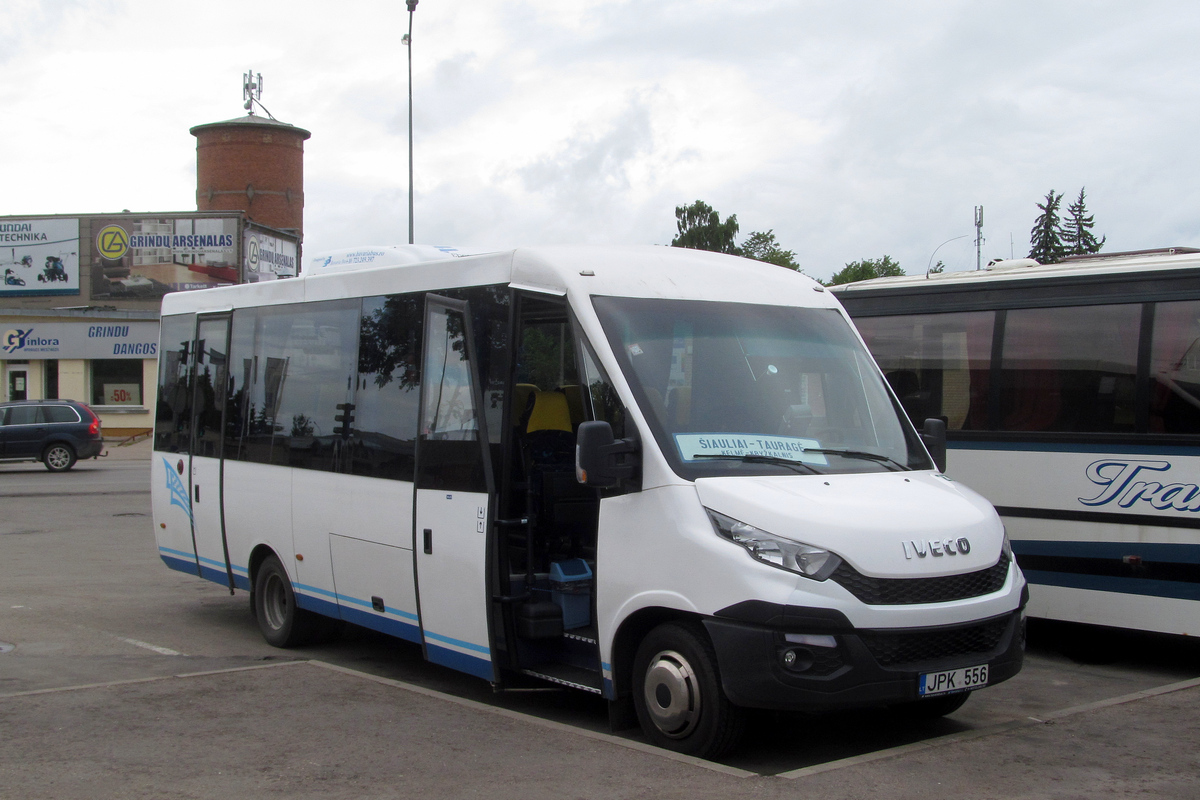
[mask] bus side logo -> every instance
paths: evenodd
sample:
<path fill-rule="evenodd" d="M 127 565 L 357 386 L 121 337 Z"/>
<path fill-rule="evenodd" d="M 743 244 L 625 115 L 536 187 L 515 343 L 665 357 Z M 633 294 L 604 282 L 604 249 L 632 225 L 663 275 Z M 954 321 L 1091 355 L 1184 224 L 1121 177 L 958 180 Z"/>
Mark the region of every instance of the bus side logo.
<path fill-rule="evenodd" d="M 1165 472 L 1171 469 L 1171 462 L 1108 459 L 1094 462 L 1086 468 L 1086 477 L 1102 489 L 1095 497 L 1077 499 L 1083 504 L 1089 506 L 1102 506 L 1113 503 L 1122 508 L 1129 508 L 1139 501 L 1147 503 L 1157 510 L 1200 511 L 1200 486 L 1193 483 L 1165 483 L 1148 480 L 1135 480 L 1141 477 L 1151 477 L 1144 472 Z"/>
<path fill-rule="evenodd" d="M 168 461 L 163 458 L 166 477 L 166 485 L 170 493 L 170 505 L 177 505 L 185 510 L 190 520 L 192 516 L 189 494 L 187 489 Z"/>

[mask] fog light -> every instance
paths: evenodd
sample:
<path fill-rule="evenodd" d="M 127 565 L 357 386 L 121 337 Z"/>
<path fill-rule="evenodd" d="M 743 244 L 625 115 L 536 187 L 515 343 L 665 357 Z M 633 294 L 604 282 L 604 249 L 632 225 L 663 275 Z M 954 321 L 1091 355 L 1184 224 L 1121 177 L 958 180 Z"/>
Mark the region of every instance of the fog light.
<path fill-rule="evenodd" d="M 792 648 L 784 651 L 781 655 L 781 660 L 785 668 L 794 672 L 805 672 L 812 668 L 815 661 L 812 652 L 804 648 Z"/>

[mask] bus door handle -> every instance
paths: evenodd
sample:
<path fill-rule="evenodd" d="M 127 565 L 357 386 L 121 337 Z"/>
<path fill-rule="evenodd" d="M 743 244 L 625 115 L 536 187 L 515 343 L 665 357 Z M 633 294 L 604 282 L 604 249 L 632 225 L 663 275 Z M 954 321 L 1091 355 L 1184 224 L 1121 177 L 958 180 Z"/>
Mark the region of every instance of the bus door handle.
<path fill-rule="evenodd" d="M 423 549 L 425 554 L 432 554 L 432 530 L 427 528 L 423 530 Z"/>
<path fill-rule="evenodd" d="M 200 487 L 197 483 L 194 487 L 194 502 L 199 503 L 200 501 Z"/>

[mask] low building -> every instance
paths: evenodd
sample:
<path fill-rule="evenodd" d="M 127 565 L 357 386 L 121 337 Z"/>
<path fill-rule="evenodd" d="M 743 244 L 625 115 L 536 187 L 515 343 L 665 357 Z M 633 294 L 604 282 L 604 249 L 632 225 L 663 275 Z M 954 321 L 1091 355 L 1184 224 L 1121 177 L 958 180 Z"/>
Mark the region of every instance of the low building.
<path fill-rule="evenodd" d="M 243 118 L 197 126 L 197 211 L 0 217 L 0 400 L 70 398 L 88 403 L 100 416 L 107 440 L 145 435 L 153 431 L 160 302 L 165 293 L 294 276 L 298 273 L 302 232 L 302 153 L 308 131 L 251 114 Z"/>

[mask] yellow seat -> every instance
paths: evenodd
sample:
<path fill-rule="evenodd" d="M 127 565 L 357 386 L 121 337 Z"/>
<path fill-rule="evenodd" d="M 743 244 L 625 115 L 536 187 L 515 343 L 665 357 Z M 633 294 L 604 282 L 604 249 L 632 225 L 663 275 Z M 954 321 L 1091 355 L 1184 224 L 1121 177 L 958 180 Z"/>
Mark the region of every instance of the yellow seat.
<path fill-rule="evenodd" d="M 534 399 L 533 406 L 526 428 L 526 433 L 532 433 L 538 431 L 564 431 L 568 433 L 572 432 L 570 412 L 566 396 L 562 392 L 537 390 L 533 395 Z"/>

